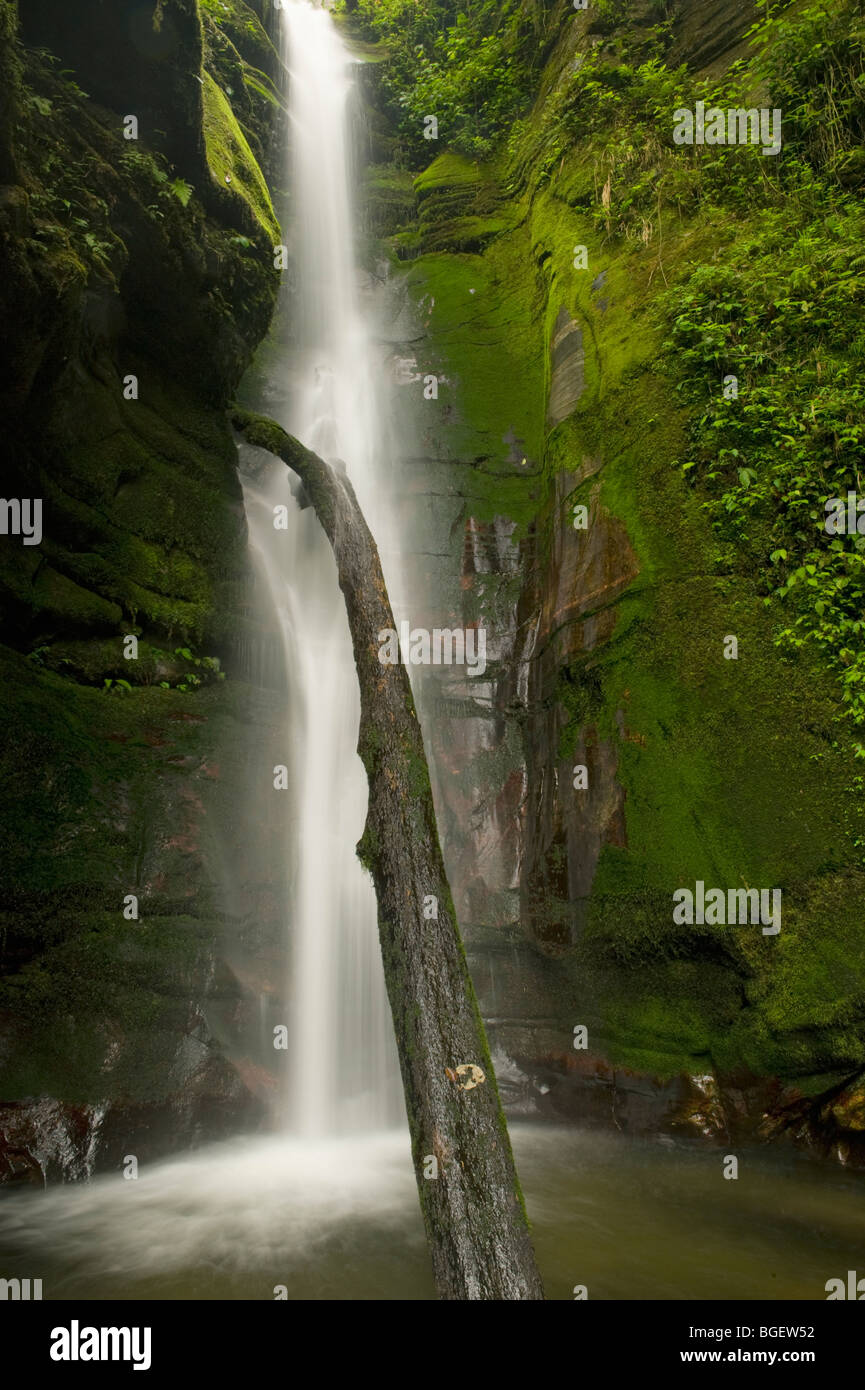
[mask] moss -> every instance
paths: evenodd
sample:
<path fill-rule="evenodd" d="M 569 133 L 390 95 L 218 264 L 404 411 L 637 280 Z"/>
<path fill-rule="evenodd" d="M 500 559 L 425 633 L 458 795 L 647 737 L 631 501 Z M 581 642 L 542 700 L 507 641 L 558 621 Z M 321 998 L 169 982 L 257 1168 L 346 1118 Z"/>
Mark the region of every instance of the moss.
<path fill-rule="evenodd" d="M 258 16 L 243 0 L 199 0 L 200 7 L 206 19 L 213 21 L 228 37 L 238 52 L 252 65 L 266 71 L 272 67 L 277 57 L 271 41 Z"/>
<path fill-rule="evenodd" d="M 44 564 L 39 571 L 32 588 L 33 605 L 53 619 L 58 619 L 71 629 L 114 627 L 121 619 L 121 610 L 117 605 L 110 603 L 56 571 L 49 564 Z"/>
<path fill-rule="evenodd" d="M 235 427 L 243 432 L 249 443 L 256 447 L 280 457 L 289 439 L 284 430 L 268 418 L 235 407 L 232 412 L 232 420 Z"/>
<path fill-rule="evenodd" d="M 279 244 L 281 235 L 266 183 L 226 96 L 209 73 L 204 73 L 204 128 L 208 163 L 217 182 L 223 187 L 229 185 L 248 205 L 259 227 L 272 244 Z"/>
<path fill-rule="evenodd" d="M 623 831 L 601 851 L 584 928 L 554 965 L 573 1008 L 613 1063 L 665 1076 L 706 1067 L 793 1079 L 805 1089 L 860 1064 L 865 1050 L 865 950 L 855 908 L 865 884 L 854 842 L 863 838 L 863 808 L 839 740 L 831 679 L 811 657 L 782 658 L 756 576 L 732 545 L 714 534 L 699 496 L 673 465 L 687 454 L 687 420 L 664 364 L 660 293 L 697 263 L 722 256 L 731 230 L 664 212 L 663 236 L 628 241 L 610 234 L 596 208 L 599 145 L 574 141 L 549 154 L 540 106 L 523 133 L 533 158 L 504 172 L 445 153 L 415 180 L 419 217 L 390 243 L 401 254 L 424 253 L 401 268 L 428 336 L 418 370 L 440 372 L 439 409 L 425 436 L 432 457 L 452 460 L 454 486 L 476 518 L 511 517 L 524 535 L 534 529 L 533 561 L 549 579 L 560 520 L 556 475 L 576 475 L 569 501 L 596 498 L 613 536 L 626 535 L 639 572 L 615 602 L 612 638 L 553 670 L 540 700 L 559 707 L 558 754 L 568 758 L 589 726 L 614 752 L 624 811 Z M 701 878 L 708 885 L 781 887 L 784 925 L 778 938 L 764 938 L 758 927 L 683 929 L 672 922 L 672 892 Z M 569 418 L 550 430 L 544 415 L 550 380 L 549 344 L 563 307 L 581 327 L 584 355 L 582 396 Z M 549 69 L 564 74 L 573 63 L 564 43 Z M 724 660 L 723 638 L 738 636 L 739 660 Z M 536 757 L 532 719 L 523 717 L 528 758 Z M 574 247 L 587 246 L 589 270 L 574 268 Z M 547 852 L 551 869 L 557 855 L 568 851 L 555 837 Z M 480 784 L 501 785 L 490 759 Z M 478 254 L 460 253 L 473 233 Z"/>
<path fill-rule="evenodd" d="M 543 450 L 543 415 L 544 352 L 533 286 L 524 284 L 522 270 L 527 247 L 519 234 L 496 240 L 484 256 L 425 256 L 412 263 L 407 272 L 409 287 L 427 322 L 432 351 L 419 367 L 444 377 L 439 386 L 439 400 L 445 403 L 431 429 L 440 436 L 436 444 L 437 456 L 473 461 L 475 472 L 461 484 L 474 501 L 473 510 L 482 520 L 501 512 L 518 518 L 533 510 L 526 478 L 538 469 Z"/>
<path fill-rule="evenodd" d="M 425 800 L 429 803 L 432 796 L 428 769 L 426 759 L 409 748 L 406 752 L 406 773 L 408 785 L 411 796 L 419 801 Z"/>
<path fill-rule="evenodd" d="M 248 89 L 253 92 L 271 107 L 281 111 L 283 107 L 282 98 L 266 74 L 246 64 L 243 70 L 243 80 Z"/>
<path fill-rule="evenodd" d="M 414 216 L 416 201 L 411 174 L 406 171 L 392 169 L 388 166 L 372 165 L 364 170 L 362 199 L 363 215 L 366 228 L 374 237 L 393 236 Z"/>
<path fill-rule="evenodd" d="M 433 162 L 414 179 L 414 187 L 420 199 L 437 189 L 450 189 L 457 188 L 474 192 L 482 183 L 483 175 L 477 162 L 451 152 L 445 152 L 437 157 Z"/>
<path fill-rule="evenodd" d="M 83 428 L 101 432 L 67 451 L 62 484 L 46 476 L 42 490 L 50 529 L 40 549 L 51 565 L 38 573 L 27 549 L 19 557 L 6 550 L 0 557 L 0 590 L 37 615 L 59 617 L 75 627 L 114 627 L 142 621 L 171 636 L 203 640 L 215 602 L 216 584 L 237 576 L 244 562 L 245 534 L 233 464 L 233 442 L 225 420 L 208 414 L 178 386 L 158 384 L 151 369 L 143 367 L 149 401 L 119 404 L 120 390 L 86 382 L 64 424 L 74 431 L 80 411 Z"/>
<path fill-rule="evenodd" d="M 211 654 L 217 630 L 229 648 L 242 616 L 247 539 L 233 441 L 223 408 L 269 319 L 279 279 L 272 266 L 273 221 L 263 184 L 219 94 L 210 103 L 218 150 L 239 170 L 236 192 L 213 196 L 202 182 L 203 139 L 198 109 L 197 8 L 184 2 L 186 62 L 156 72 L 146 102 L 165 103 L 178 118 L 161 145 L 147 142 L 154 123 L 143 118 L 140 146 L 125 143 L 119 118 L 86 97 L 65 75 L 38 53 L 20 49 L 27 85 L 53 112 L 49 122 L 31 101 L 14 126 L 16 175 L 27 195 L 7 241 L 11 267 L 0 291 L 15 366 L 4 420 L 10 437 L 10 494 L 43 497 L 43 539 L 40 547 L 0 546 L 0 618 L 3 640 L 32 656 L 0 646 L 0 824 L 0 868 L 5 890 L 0 913 L 0 1045 L 6 1099 L 48 1094 L 69 1102 L 162 1099 L 178 1088 L 193 1016 L 204 1047 L 209 1036 L 203 1018 L 224 925 L 213 890 L 226 848 L 213 840 L 232 840 L 246 749 L 236 687 L 172 653 L 179 641 Z M 77 45 L 104 17 L 94 2 L 68 30 Z M 184 145 L 190 196 L 180 199 L 169 161 Z M 120 910 L 129 891 L 141 897 L 142 921 L 126 922 Z M 206 683 L 192 695 L 158 687 L 163 679 L 180 686 L 191 672 Z M 133 631 L 141 637 L 138 662 L 124 661 L 122 636 Z M 124 400 L 125 375 L 138 378 L 139 399 Z M 170 94 L 163 83 L 179 71 L 187 76 Z M 119 30 L 108 37 L 123 48 L 129 40 Z"/>
<path fill-rule="evenodd" d="M 277 126 L 275 115 L 284 105 L 276 83 L 279 79 L 280 59 L 257 15 L 250 7 L 238 2 L 209 4 L 203 10 L 205 37 L 205 66 L 218 85 L 227 95 L 239 124 L 258 162 L 264 166 L 274 142 Z"/>
<path fill-rule="evenodd" d="M 601 458 L 601 504 L 624 523 L 639 563 L 639 576 L 618 604 L 614 639 L 592 657 L 592 696 L 571 698 L 564 746 L 570 746 L 588 717 L 615 746 L 625 799 L 626 848 L 605 848 L 593 884 L 588 928 L 567 969 L 572 978 L 591 982 L 591 1010 L 612 1061 L 667 1076 L 709 1060 L 724 1073 L 743 1066 L 761 1076 L 816 1073 L 861 1055 L 860 1021 L 865 1007 L 865 953 L 857 937 L 854 904 L 865 880 L 853 867 L 844 821 L 861 823 L 861 809 L 843 790 L 850 779 L 835 738 L 831 693 L 825 674 L 810 662 L 781 659 L 753 575 L 736 572 L 735 558 L 720 549 L 694 497 L 672 466 L 681 448 L 682 416 L 670 399 L 670 381 L 655 369 L 659 343 L 647 306 L 648 257 L 630 250 L 592 262 L 592 277 L 606 269 L 602 293 L 567 271 L 570 247 L 592 239 L 571 212 L 540 202 L 533 235 L 551 237 L 550 278 L 553 287 L 571 282 L 570 310 L 586 325 L 586 391 L 575 413 L 556 433 L 552 467 L 577 467 L 584 458 Z M 783 889 L 784 921 L 778 940 L 763 939 L 758 928 L 683 929 L 672 924 L 672 890 L 700 879 L 711 885 L 758 885 Z M 738 636 L 739 661 L 723 660 L 723 638 L 730 632 Z M 683 252 L 671 239 L 665 258 L 668 278 Z"/>
<path fill-rule="evenodd" d="M 171 1090 L 165 1062 L 188 1024 L 188 996 L 203 948 L 212 943 L 212 930 L 192 917 L 153 917 L 139 923 L 125 921 L 119 912 L 100 912 L 91 901 L 88 905 L 86 923 L 5 982 L 0 999 L 5 1007 L 26 1020 L 27 1052 L 15 1058 L 5 1077 L 5 1095 L 15 1097 L 32 1094 L 62 1095 L 74 1101 L 104 1100 L 106 1083 L 114 1095 L 133 1092 L 140 1101 L 159 1099 Z M 122 1037 L 109 1084 L 104 1080 L 104 1059 Z M 170 981 L 166 976 L 166 963 L 171 962 Z"/>
<path fill-rule="evenodd" d="M 216 757 L 224 764 L 245 756 L 241 732 L 249 712 L 239 693 L 221 685 L 187 696 L 153 687 L 119 695 L 79 687 L 24 658 L 0 649 L 0 676 L 6 696 L 0 716 L 0 818 L 16 832 L 0 842 L 0 870 L 5 888 L 0 920 L 4 973 L 0 986 L 0 1049 L 3 1053 L 4 1100 L 47 1093 L 73 1102 L 160 1099 L 176 1088 L 175 1058 L 189 1036 L 191 1000 L 199 1007 L 206 994 L 224 924 L 215 901 L 213 857 L 225 854 L 224 834 L 209 846 L 209 818 L 230 827 L 237 784 L 212 775 Z M 124 896 L 139 895 L 140 920 L 127 922 L 122 913 Z"/>
<path fill-rule="evenodd" d="M 367 872 L 372 874 L 380 853 L 380 842 L 377 833 L 367 820 L 362 836 L 356 847 L 357 858 Z"/>

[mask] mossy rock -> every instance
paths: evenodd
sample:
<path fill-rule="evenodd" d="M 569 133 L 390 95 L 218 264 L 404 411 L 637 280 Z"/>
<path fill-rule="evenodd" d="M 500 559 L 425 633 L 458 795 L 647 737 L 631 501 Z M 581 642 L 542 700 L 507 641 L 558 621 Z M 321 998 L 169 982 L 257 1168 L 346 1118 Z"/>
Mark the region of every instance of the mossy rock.
<path fill-rule="evenodd" d="M 748 222 L 687 221 L 665 206 L 662 243 L 655 232 L 625 240 L 605 224 L 597 167 L 611 135 L 562 142 L 551 159 L 541 101 L 516 142 L 515 160 L 494 169 L 446 153 L 415 179 L 418 219 L 391 238 L 423 335 L 417 369 L 443 375 L 435 420 L 424 424 L 426 449 L 476 522 L 508 517 L 528 539 L 526 605 L 564 581 L 556 568 L 572 502 L 589 503 L 634 564 L 620 592 L 604 593 L 603 566 L 593 576 L 599 592 L 582 625 L 564 612 L 553 616 L 544 681 L 514 716 L 530 769 L 566 788 L 565 770 L 549 760 L 570 757 L 588 731 L 610 751 L 621 819 L 600 850 L 588 901 L 571 902 L 566 838 L 554 827 L 539 857 L 549 892 L 522 922 L 528 935 L 547 920 L 559 933 L 555 949 L 538 939 L 570 1018 L 579 1018 L 612 1064 L 668 1078 L 687 1070 L 779 1078 L 813 1094 L 861 1065 L 865 1052 L 865 948 L 856 907 L 863 890 L 863 808 L 837 719 L 840 706 L 831 676 L 810 654 L 783 655 L 775 644 L 778 623 L 751 562 L 713 531 L 701 493 L 686 483 L 676 462 L 688 456 L 688 419 L 665 360 L 661 295 L 696 265 L 721 258 L 731 235 L 748 238 Z M 696 929 L 672 923 L 672 892 L 699 879 L 708 885 L 781 887 L 784 919 L 778 937 L 763 937 L 759 926 Z M 546 409 L 552 372 L 551 346 L 563 313 L 581 334 L 581 378 L 566 418 L 552 426 Z M 544 97 L 573 69 L 575 34 L 561 38 Z M 465 787 L 500 788 L 490 758 L 466 770 Z M 738 636 L 738 661 L 723 657 L 726 635 Z M 575 246 L 588 247 L 588 271 L 575 265 Z M 528 630 L 536 609 L 528 605 L 518 616 Z M 563 607 L 581 597 L 562 590 Z M 603 625 L 603 638 L 583 637 Z"/>
<path fill-rule="evenodd" d="M 269 36 L 256 12 L 242 0 L 198 0 L 205 20 L 209 19 L 223 31 L 239 54 L 248 64 L 274 76 L 278 65 L 279 59 Z"/>
<path fill-rule="evenodd" d="M 221 188 L 228 188 L 243 199 L 250 209 L 261 232 L 274 245 L 280 244 L 281 234 L 266 183 L 227 97 L 210 74 L 204 73 L 204 128 L 208 163 L 215 179 Z"/>

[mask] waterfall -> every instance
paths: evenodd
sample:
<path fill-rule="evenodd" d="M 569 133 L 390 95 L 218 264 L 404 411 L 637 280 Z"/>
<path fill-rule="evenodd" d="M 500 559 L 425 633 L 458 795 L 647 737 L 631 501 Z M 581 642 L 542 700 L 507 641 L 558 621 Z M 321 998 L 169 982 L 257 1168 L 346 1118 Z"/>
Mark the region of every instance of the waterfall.
<path fill-rule="evenodd" d="M 285 1099 L 286 1128 L 298 1136 L 318 1139 L 405 1123 L 396 1052 L 379 950 L 374 890 L 354 851 L 367 815 L 367 780 L 356 751 L 360 710 L 359 692 L 346 614 L 330 547 L 311 507 L 298 505 L 285 466 L 274 465 L 243 485 L 263 620 L 276 632 L 286 671 L 285 743 L 271 761 L 287 768 L 288 788 L 292 809 L 286 859 L 291 867 L 286 915 L 289 938 L 289 1044 Z M 285 401 L 278 413 L 285 428 L 351 478 L 362 501 L 369 499 L 377 518 L 387 510 L 375 505 L 376 459 L 380 448 L 372 349 L 360 303 L 362 274 L 355 265 L 349 137 L 353 63 L 327 12 L 302 0 L 282 5 L 284 59 L 289 72 L 291 231 L 295 290 L 286 289 L 292 341 L 272 394 Z M 276 527 L 274 508 L 285 508 Z"/>

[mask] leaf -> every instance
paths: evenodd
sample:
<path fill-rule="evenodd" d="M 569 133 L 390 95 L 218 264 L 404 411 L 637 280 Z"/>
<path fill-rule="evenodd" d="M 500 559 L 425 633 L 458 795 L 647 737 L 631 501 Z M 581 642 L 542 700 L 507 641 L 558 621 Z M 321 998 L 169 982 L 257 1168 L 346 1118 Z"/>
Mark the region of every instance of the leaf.
<path fill-rule="evenodd" d="M 181 204 L 184 208 L 189 204 L 193 190 L 191 185 L 181 178 L 172 181 L 169 187 L 169 191 Z"/>

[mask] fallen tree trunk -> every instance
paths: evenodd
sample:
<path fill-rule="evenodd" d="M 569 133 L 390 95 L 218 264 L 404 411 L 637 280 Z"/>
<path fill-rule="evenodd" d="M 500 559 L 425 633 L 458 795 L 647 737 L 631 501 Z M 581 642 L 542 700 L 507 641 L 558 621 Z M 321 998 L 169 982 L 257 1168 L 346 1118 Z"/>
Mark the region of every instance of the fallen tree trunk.
<path fill-rule="evenodd" d="M 347 609 L 361 693 L 359 751 L 369 779 L 369 810 L 358 852 L 373 878 L 377 895 L 380 940 L 404 1086 L 418 1188 L 439 1294 L 446 1299 L 542 1299 L 543 1293 L 484 1030 L 467 967 L 442 858 L 423 743 L 405 666 L 379 663 L 380 632 L 395 628 L 378 553 L 350 483 L 271 421 L 236 408 L 232 421 L 249 443 L 278 456 L 297 474 L 333 547 Z"/>

